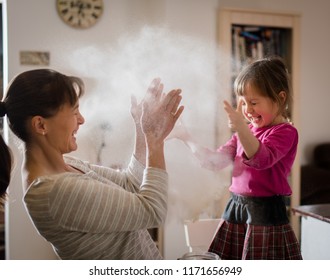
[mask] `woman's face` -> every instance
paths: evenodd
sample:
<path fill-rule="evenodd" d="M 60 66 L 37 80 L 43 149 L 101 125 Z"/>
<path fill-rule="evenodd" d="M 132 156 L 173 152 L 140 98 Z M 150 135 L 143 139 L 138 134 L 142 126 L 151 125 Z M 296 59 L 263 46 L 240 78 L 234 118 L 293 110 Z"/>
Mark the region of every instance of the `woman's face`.
<path fill-rule="evenodd" d="M 80 125 L 84 123 L 84 119 L 79 110 L 79 103 L 77 102 L 73 107 L 67 103 L 60 109 L 56 115 L 52 117 L 47 119 L 47 135 L 50 144 L 53 149 L 57 150 L 63 154 L 71 152 L 77 150 L 76 135 Z"/>

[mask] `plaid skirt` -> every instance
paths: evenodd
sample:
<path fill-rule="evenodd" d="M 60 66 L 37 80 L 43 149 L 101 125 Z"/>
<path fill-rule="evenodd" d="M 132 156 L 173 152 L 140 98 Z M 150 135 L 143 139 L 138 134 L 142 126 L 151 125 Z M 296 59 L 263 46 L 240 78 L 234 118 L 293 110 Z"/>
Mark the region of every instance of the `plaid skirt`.
<path fill-rule="evenodd" d="M 220 222 L 217 231 L 209 248 L 209 252 L 217 253 L 222 260 L 238 260 L 301 260 L 302 258 L 299 244 L 295 235 L 288 221 L 286 213 L 286 209 L 283 197 L 279 196 L 268 198 L 261 198 L 238 196 L 233 194 L 227 205 L 226 209 Z"/>

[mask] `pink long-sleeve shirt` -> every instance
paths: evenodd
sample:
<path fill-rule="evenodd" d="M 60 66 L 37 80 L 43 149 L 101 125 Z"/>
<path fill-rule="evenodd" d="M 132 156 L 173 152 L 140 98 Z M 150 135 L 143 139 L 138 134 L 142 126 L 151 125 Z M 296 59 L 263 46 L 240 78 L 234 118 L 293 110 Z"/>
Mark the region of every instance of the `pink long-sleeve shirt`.
<path fill-rule="evenodd" d="M 260 145 L 256 154 L 249 160 L 244 153 L 243 147 L 238 139 L 236 132 L 229 141 L 218 149 L 219 153 L 229 154 L 233 161 L 232 183 L 229 190 L 236 194 L 250 196 L 265 196 L 282 195 L 286 196 L 291 195 L 292 191 L 288 181 L 288 177 L 296 155 L 298 142 L 298 132 L 290 123 L 282 123 L 271 127 L 255 128 L 250 125 L 250 129 L 259 141 Z"/>

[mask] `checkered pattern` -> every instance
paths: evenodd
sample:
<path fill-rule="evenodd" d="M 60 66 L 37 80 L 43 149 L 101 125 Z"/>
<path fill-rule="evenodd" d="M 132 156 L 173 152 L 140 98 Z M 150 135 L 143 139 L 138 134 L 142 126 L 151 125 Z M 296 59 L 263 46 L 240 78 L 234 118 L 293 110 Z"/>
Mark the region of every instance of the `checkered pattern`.
<path fill-rule="evenodd" d="M 302 259 L 299 244 L 291 227 L 289 224 L 274 226 L 266 226 L 243 224 L 236 224 L 230 223 L 222 219 L 219 225 L 218 230 L 210 246 L 209 251 L 218 254 L 221 259 L 240 260 L 254 260 L 258 259 L 271 260 L 298 260 Z"/>

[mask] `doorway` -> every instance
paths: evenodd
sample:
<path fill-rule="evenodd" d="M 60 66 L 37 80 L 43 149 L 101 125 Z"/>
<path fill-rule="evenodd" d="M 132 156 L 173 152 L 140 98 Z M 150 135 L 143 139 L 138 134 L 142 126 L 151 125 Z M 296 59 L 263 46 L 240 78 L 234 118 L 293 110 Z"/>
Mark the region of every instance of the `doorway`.
<path fill-rule="evenodd" d="M 3 67 L 3 15 L 3 6 L 1 1 L 0 4 L 0 99 L 1 101 L 3 97 L 4 85 L 3 80 L 4 82 Z M 5 258 L 5 216 L 4 209 L 0 211 L 0 260 L 4 260 Z M 0 118 L 0 133 L 3 137 L 3 118 Z"/>

